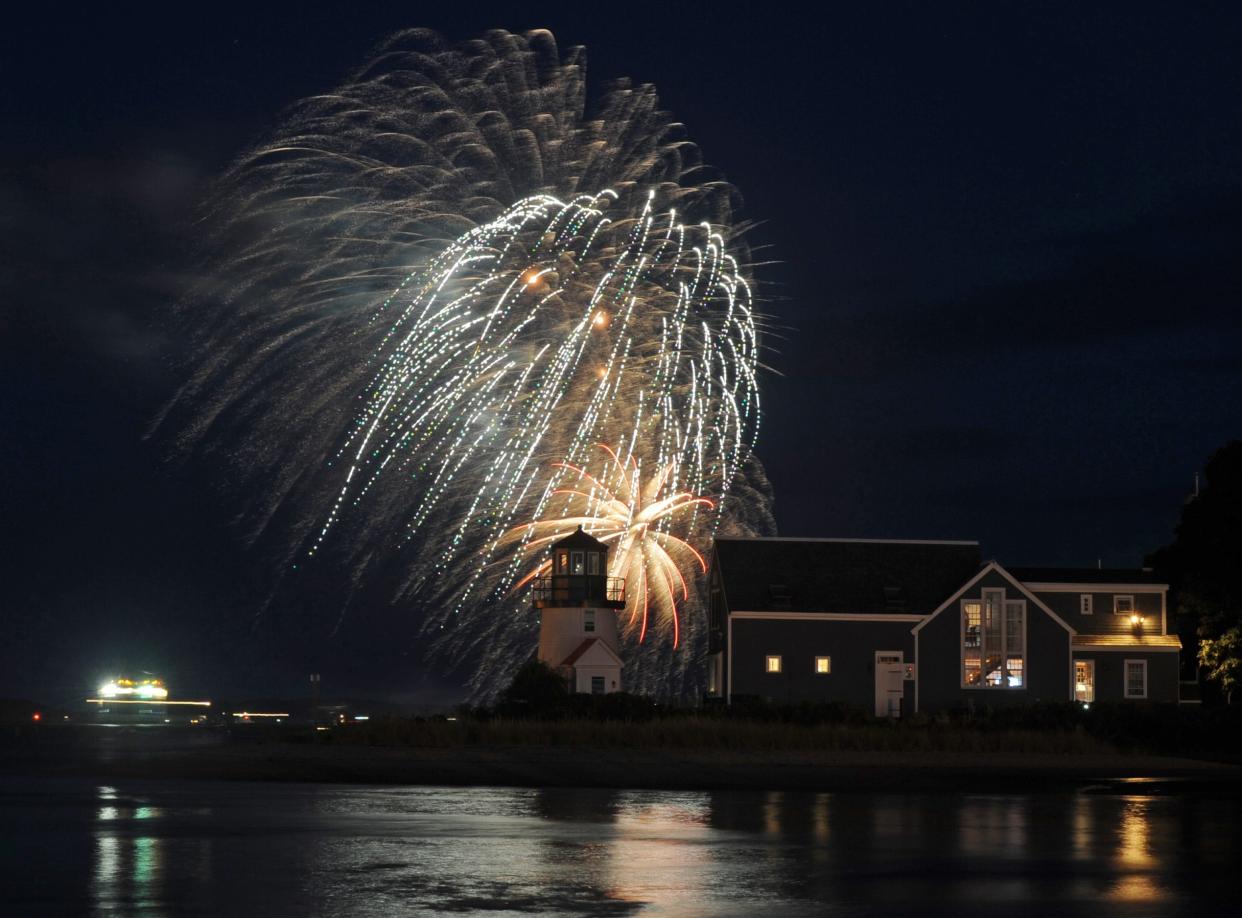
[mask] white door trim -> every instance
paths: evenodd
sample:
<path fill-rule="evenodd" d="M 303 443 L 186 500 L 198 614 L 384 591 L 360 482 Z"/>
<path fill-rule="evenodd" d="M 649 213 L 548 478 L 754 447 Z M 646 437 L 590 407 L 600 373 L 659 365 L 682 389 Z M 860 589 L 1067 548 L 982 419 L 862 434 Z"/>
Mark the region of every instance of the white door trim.
<path fill-rule="evenodd" d="M 878 650 L 874 652 L 875 696 L 875 711 L 877 717 L 891 716 L 892 709 L 891 704 L 891 680 L 885 679 L 882 690 L 881 671 L 881 666 L 891 667 L 894 663 L 898 666 L 896 682 L 899 688 L 898 713 L 900 709 L 900 694 L 904 694 L 904 650 Z M 897 657 L 893 660 L 881 663 L 881 657 Z M 881 693 L 883 689 L 883 704 L 881 704 Z M 884 674 L 891 676 L 891 670 Z"/>

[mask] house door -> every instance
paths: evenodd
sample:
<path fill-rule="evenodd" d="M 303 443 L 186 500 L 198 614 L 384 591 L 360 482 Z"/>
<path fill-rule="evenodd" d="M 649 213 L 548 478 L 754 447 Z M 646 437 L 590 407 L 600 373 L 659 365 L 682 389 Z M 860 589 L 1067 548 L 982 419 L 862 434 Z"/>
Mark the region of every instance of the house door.
<path fill-rule="evenodd" d="M 1094 660 L 1075 660 L 1075 700 L 1084 703 L 1090 703 L 1094 701 Z"/>
<path fill-rule="evenodd" d="M 903 651 L 880 651 L 875 653 L 875 713 L 877 717 L 899 717 L 904 689 L 904 676 Z"/>

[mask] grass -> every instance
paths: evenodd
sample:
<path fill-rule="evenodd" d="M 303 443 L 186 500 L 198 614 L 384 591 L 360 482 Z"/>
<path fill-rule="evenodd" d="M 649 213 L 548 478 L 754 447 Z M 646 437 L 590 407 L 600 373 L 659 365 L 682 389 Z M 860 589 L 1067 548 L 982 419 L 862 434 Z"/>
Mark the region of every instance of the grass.
<path fill-rule="evenodd" d="M 640 723 L 581 719 L 556 720 L 386 719 L 320 734 L 326 742 L 359 745 L 447 748 L 478 746 L 530 746 L 657 749 L 762 754 L 784 752 L 865 751 L 915 753 L 991 753 L 1080 755 L 1116 753 L 1117 747 L 1080 729 L 981 729 L 970 725 L 932 723 L 806 724 L 684 716 L 658 719 Z"/>

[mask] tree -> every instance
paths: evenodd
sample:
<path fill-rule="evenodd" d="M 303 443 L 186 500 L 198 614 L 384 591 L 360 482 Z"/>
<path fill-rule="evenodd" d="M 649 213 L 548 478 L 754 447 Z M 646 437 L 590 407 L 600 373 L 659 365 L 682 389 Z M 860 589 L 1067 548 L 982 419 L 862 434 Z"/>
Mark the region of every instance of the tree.
<path fill-rule="evenodd" d="M 1228 703 L 1232 704 L 1232 694 L 1242 678 L 1242 627 L 1235 626 L 1224 632 L 1220 637 L 1213 639 L 1204 639 L 1201 643 L 1198 660 L 1204 668 L 1205 677 L 1219 685 Z"/>
<path fill-rule="evenodd" d="M 1177 598 L 1175 614 L 1186 622 L 1193 622 L 1202 645 L 1198 658 L 1206 677 L 1229 697 L 1242 665 L 1242 480 L 1242 441 L 1233 441 L 1216 450 L 1204 468 L 1204 488 L 1184 505 L 1173 543 L 1155 552 L 1148 561 L 1168 578 Z"/>
<path fill-rule="evenodd" d="M 564 706 L 569 693 L 566 679 L 549 665 L 537 659 L 532 659 L 517 671 L 512 682 L 501 695 L 500 710 L 509 713 L 528 713 L 541 715 L 556 711 Z"/>

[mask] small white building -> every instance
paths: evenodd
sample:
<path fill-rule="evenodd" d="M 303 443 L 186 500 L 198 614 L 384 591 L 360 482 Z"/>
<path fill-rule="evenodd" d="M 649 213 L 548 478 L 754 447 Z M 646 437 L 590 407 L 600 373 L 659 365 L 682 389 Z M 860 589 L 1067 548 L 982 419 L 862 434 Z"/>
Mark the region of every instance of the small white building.
<path fill-rule="evenodd" d="M 607 545 L 579 529 L 553 545 L 551 573 L 535 581 L 532 595 L 533 605 L 540 613 L 539 659 L 562 674 L 574 693 L 605 694 L 622 690 L 622 660 L 619 650 L 617 614 L 624 606 L 624 580 L 607 576 Z"/>

